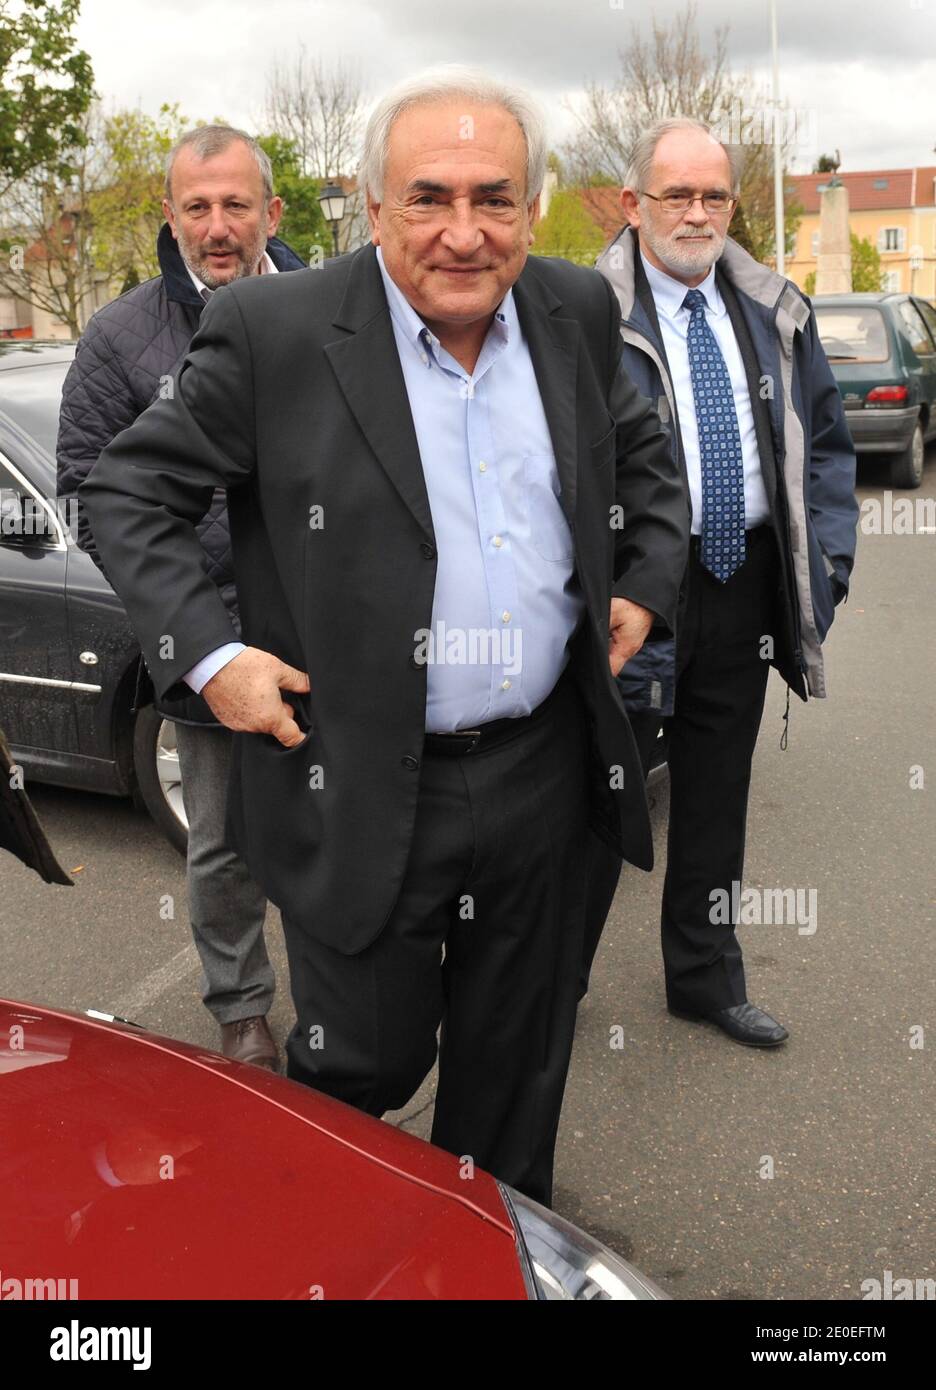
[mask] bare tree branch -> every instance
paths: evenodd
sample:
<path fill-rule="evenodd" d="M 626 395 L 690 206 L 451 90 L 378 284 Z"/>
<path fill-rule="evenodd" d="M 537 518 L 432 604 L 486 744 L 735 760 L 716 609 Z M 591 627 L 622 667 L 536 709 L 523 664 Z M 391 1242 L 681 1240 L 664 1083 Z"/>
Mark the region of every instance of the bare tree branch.
<path fill-rule="evenodd" d="M 741 206 L 749 251 L 762 260 L 772 254 L 774 242 L 772 163 L 774 138 L 779 138 L 786 165 L 794 143 L 787 127 L 775 131 L 769 118 L 772 108 L 765 94 L 754 89 L 749 76 L 732 74 L 728 51 L 728 26 L 715 28 L 708 51 L 703 49 L 696 23 L 696 5 L 691 2 L 669 25 L 653 19 L 648 39 L 632 24 L 628 45 L 619 52 L 620 72 L 612 84 L 587 83 L 584 101 L 578 106 L 565 103 L 579 126 L 562 151 L 569 181 L 584 187 L 601 183 L 624 184 L 632 150 L 641 133 L 657 120 L 675 116 L 690 116 L 716 126 L 728 122 L 732 113 L 761 112 L 766 119 L 748 123 L 742 136 L 744 163 L 741 184 Z M 797 217 L 797 207 L 788 207 L 788 230 Z"/>

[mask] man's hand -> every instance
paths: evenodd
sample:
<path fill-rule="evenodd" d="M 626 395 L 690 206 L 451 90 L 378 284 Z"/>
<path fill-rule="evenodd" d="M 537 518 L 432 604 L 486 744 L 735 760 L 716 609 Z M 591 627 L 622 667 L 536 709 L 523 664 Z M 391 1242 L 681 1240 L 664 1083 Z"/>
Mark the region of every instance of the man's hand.
<path fill-rule="evenodd" d="M 280 690 L 307 693 L 310 688 L 308 675 L 286 664 L 270 653 L 248 646 L 224 666 L 203 686 L 201 692 L 217 719 L 231 730 L 271 734 L 286 748 L 295 747 L 306 736 L 293 718 L 293 708 L 281 698 Z"/>
<path fill-rule="evenodd" d="M 626 598 L 611 598 L 609 629 L 609 659 L 612 675 L 616 676 L 630 658 L 640 650 L 653 624 L 655 614 Z"/>

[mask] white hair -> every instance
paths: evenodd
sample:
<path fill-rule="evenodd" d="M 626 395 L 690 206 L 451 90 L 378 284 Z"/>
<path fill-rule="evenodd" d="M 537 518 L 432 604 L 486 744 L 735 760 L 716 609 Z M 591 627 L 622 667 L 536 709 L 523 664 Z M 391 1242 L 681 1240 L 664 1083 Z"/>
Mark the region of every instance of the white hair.
<path fill-rule="evenodd" d="M 709 136 L 724 149 L 729 162 L 731 182 L 730 192 L 735 196 L 739 193 L 743 162 L 742 153 L 738 147 L 727 145 L 720 141 L 716 130 L 701 120 L 687 117 L 671 117 L 656 121 L 641 134 L 631 151 L 624 181 L 625 186 L 642 191 L 649 179 L 654 156 L 660 140 L 669 132 L 690 130 L 699 131 Z"/>
<path fill-rule="evenodd" d="M 383 185 L 391 129 L 398 117 L 409 108 L 416 106 L 449 103 L 458 98 L 482 105 L 502 107 L 516 119 L 524 135 L 527 155 L 525 200 L 530 203 L 541 191 L 546 171 L 547 143 L 545 120 L 539 106 L 524 89 L 489 77 L 480 71 L 463 66 L 452 64 L 432 68 L 396 86 L 381 99 L 367 123 L 358 180 L 367 198 L 380 202 L 383 197 Z"/>

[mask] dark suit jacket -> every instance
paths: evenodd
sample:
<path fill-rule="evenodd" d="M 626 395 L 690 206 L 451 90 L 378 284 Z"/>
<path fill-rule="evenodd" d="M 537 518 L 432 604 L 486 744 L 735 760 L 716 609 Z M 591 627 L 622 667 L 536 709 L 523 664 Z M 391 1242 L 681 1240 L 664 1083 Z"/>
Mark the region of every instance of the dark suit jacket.
<path fill-rule="evenodd" d="M 128 610 L 159 695 L 172 694 L 186 670 L 234 635 L 221 598 L 206 574 L 194 528 L 217 486 L 226 486 L 243 639 L 310 673 L 311 694 L 298 699 L 306 740 L 289 750 L 268 735 L 236 734 L 228 803 L 228 826 L 234 845 L 270 899 L 315 935 L 349 954 L 372 942 L 392 909 L 404 874 L 415 816 L 425 716 L 426 666 L 413 661 L 416 629 L 431 627 L 436 565 L 435 537 L 416 438 L 374 247 L 369 246 L 318 269 L 241 280 L 212 297 L 179 375 L 174 398 L 156 402 L 106 449 L 80 490 L 106 570 Z M 673 626 L 689 528 L 683 488 L 657 415 L 619 370 L 621 347 L 617 299 L 601 274 L 557 260 L 530 257 L 513 291 L 549 425 L 587 613 L 573 641 L 571 663 L 587 703 L 593 734 L 593 827 L 636 865 L 652 866 L 652 844 L 639 758 L 606 658 L 610 596 L 628 596 Z"/>

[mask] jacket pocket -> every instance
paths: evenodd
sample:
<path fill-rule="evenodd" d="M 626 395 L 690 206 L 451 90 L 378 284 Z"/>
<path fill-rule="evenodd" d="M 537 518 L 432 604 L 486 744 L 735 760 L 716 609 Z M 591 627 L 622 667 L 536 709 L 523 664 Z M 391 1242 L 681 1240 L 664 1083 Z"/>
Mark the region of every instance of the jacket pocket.
<path fill-rule="evenodd" d="M 292 706 L 294 712 L 293 717 L 304 736 L 301 742 L 289 747 L 284 746 L 273 734 L 259 735 L 273 751 L 278 751 L 285 755 L 297 753 L 308 745 L 314 736 L 315 732 L 311 716 L 310 694 L 306 692 L 297 692 L 282 690 L 281 695 L 285 702 Z"/>
<path fill-rule="evenodd" d="M 810 586 L 814 617 L 819 643 L 823 642 L 832 624 L 834 617 L 835 602 L 832 584 L 827 572 L 819 541 L 811 524 L 807 523 L 808 551 Z"/>

